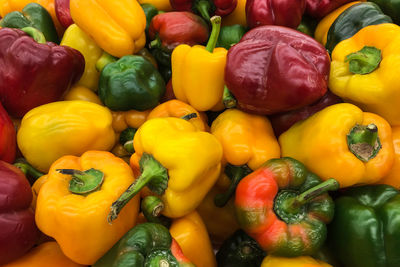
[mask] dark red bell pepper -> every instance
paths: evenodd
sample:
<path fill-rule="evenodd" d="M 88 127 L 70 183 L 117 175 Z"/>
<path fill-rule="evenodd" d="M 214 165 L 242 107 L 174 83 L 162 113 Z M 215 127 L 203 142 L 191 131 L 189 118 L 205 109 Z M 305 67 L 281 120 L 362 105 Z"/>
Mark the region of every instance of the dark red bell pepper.
<path fill-rule="evenodd" d="M 305 0 L 247 0 L 245 9 L 246 15 L 247 24 L 250 28 L 254 28 L 263 25 L 275 25 L 284 26 L 292 28 L 297 28 L 301 22 L 303 14 L 305 10 L 306 4 Z"/>
<path fill-rule="evenodd" d="M 84 71 L 85 61 L 83 55 L 78 51 L 72 48 L 65 46 L 59 46 L 54 43 L 48 42 L 46 44 L 43 34 L 33 28 L 28 28 L 28 30 L 35 40 L 29 36 L 23 31 L 18 29 L 2 28 L 0 31 L 0 101 L 11 116 L 21 117 L 32 108 L 51 102 L 59 100 L 72 84 L 79 80 Z"/>
<path fill-rule="evenodd" d="M 70 11 L 70 0 L 56 0 L 54 1 L 55 5 L 55 11 L 57 18 L 60 23 L 64 28 L 68 28 L 70 25 L 74 23 L 71 16 Z"/>
<path fill-rule="evenodd" d="M 306 0 L 306 9 L 305 13 L 315 18 L 320 19 L 322 18 L 334 10 L 343 5 L 352 1 L 354 0 Z"/>
<path fill-rule="evenodd" d="M 0 159 L 9 163 L 13 163 L 16 153 L 16 133 L 15 128 L 12 121 L 8 115 L 6 111 L 0 103 Z"/>
<path fill-rule="evenodd" d="M 251 30 L 244 35 L 239 43 L 231 47 L 228 52 L 225 70 L 225 83 L 236 99 L 239 108 L 247 112 L 268 115 L 297 109 L 313 103 L 319 99 L 326 93 L 330 66 L 330 58 L 325 48 L 311 37 L 293 29 L 284 27 L 267 25 L 258 27 Z"/>
<path fill-rule="evenodd" d="M 30 185 L 22 172 L 16 167 L 3 161 L 0 161 L 0 265 L 4 264 L 24 255 L 30 248 L 32 248 L 39 236 L 39 232 L 35 224 L 35 216 L 33 211 L 30 207 L 32 199 L 32 193 Z"/>
<path fill-rule="evenodd" d="M 231 13 L 235 9 L 237 4 L 237 0 L 170 0 L 170 3 L 173 9 L 177 11 L 186 11 L 193 12 L 201 14 L 202 17 L 208 21 L 210 20 L 211 16 L 216 15 L 223 17 Z"/>

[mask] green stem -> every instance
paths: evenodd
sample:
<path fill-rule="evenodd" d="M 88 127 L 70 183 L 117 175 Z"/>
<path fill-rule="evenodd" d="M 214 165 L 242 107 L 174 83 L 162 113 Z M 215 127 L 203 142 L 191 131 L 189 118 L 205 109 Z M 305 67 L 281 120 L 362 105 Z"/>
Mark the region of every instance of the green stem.
<path fill-rule="evenodd" d="M 201 0 L 196 3 L 195 7 L 202 17 L 207 21 L 211 20 L 210 19 L 209 10 L 211 9 L 211 5 L 209 1 L 205 0 Z"/>
<path fill-rule="evenodd" d="M 164 204 L 160 198 L 156 196 L 147 196 L 142 200 L 141 205 L 141 209 L 147 221 L 150 222 L 162 224 L 168 228 L 171 224 L 171 220 L 168 218 L 164 216 L 160 215 L 162 211 L 164 208 Z"/>
<path fill-rule="evenodd" d="M 34 178 L 35 180 L 39 178 L 45 174 L 41 172 L 32 167 L 31 165 L 26 162 L 17 162 L 13 164 L 13 165 L 19 168 L 24 174 Z"/>
<path fill-rule="evenodd" d="M 373 158 L 377 155 L 381 148 L 380 141 L 378 135 L 378 129 L 375 124 L 363 125 L 357 125 L 352 128 L 347 136 L 347 141 L 349 149 L 356 157 L 365 162 L 366 162 Z"/>
<path fill-rule="evenodd" d="M 59 173 L 73 176 L 69 183 L 69 191 L 72 193 L 82 195 L 86 195 L 90 193 L 98 190 L 102 184 L 104 180 L 104 173 L 97 169 L 91 168 L 91 169 L 84 171 L 77 170 L 73 169 L 56 169 Z"/>
<path fill-rule="evenodd" d="M 110 63 L 112 63 L 118 60 L 118 58 L 114 57 L 111 55 L 105 52 L 103 52 L 102 56 L 98 59 L 95 66 L 97 70 L 97 71 L 101 72 L 106 65 Z"/>
<path fill-rule="evenodd" d="M 229 90 L 225 84 L 223 94 L 223 103 L 226 109 L 237 107 L 236 106 L 237 102 L 235 98 Z"/>
<path fill-rule="evenodd" d="M 349 71 L 355 74 L 360 74 L 364 75 L 372 72 L 378 67 L 382 59 L 381 50 L 377 49 L 378 48 L 368 46 L 364 46 L 361 50 L 350 54 L 346 56 L 345 62 L 349 62 Z"/>
<path fill-rule="evenodd" d="M 44 44 L 46 43 L 46 40 L 44 34 L 35 28 L 31 27 L 25 27 L 21 29 L 23 31 L 33 38 L 37 43 Z"/>
<path fill-rule="evenodd" d="M 183 119 L 188 121 L 193 118 L 197 118 L 197 114 L 195 113 L 190 113 L 188 114 L 187 114 L 181 117 Z"/>
<path fill-rule="evenodd" d="M 168 185 L 168 174 L 167 169 L 160 164 L 151 154 L 143 153 L 139 163 L 141 171 L 141 174 L 116 201 L 112 204 L 110 212 L 108 216 L 108 222 L 110 223 L 115 220 L 122 209 L 135 195 L 139 193 L 141 189 L 147 185 L 149 189 L 159 195 L 162 195 L 166 189 Z"/>
<path fill-rule="evenodd" d="M 210 19 L 212 26 L 212 30 L 206 47 L 207 48 L 205 49 L 211 53 L 213 53 L 213 51 L 216 45 L 218 38 L 220 30 L 221 24 L 221 17 L 219 16 L 214 16 Z"/>
<path fill-rule="evenodd" d="M 120 135 L 119 142 L 122 146 L 123 144 L 124 149 L 131 154 L 132 154 L 135 152 L 133 144 L 133 140 L 136 133 L 137 129 L 129 127 L 122 131 Z"/>
<path fill-rule="evenodd" d="M 156 39 L 152 40 L 150 43 L 149 47 L 150 49 L 155 48 L 160 48 L 162 44 L 160 39 L 157 35 Z"/>

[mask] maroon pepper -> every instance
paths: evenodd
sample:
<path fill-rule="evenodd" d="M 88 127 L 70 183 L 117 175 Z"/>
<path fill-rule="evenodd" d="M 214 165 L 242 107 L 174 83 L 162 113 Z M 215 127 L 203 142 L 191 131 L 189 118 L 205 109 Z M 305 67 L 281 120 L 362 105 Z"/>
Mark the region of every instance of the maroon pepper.
<path fill-rule="evenodd" d="M 211 16 L 216 15 L 223 17 L 231 13 L 235 9 L 237 4 L 237 0 L 170 0 L 170 3 L 173 9 L 177 11 L 186 11 L 200 13 L 203 18 L 209 21 Z"/>
<path fill-rule="evenodd" d="M 7 161 L 5 162 L 11 163 L 14 161 L 16 153 L 16 133 L 15 128 L 12 121 L 8 115 L 6 111 L 0 103 L 0 160 Z"/>
<path fill-rule="evenodd" d="M 26 253 L 29 249 L 33 247 L 39 236 L 39 232 L 35 224 L 35 216 L 33 211 L 30 207 L 32 199 L 32 193 L 30 185 L 23 173 L 16 167 L 3 161 L 0 161 L 0 245 L 0 265 L 4 264 L 20 257 Z"/>
<path fill-rule="evenodd" d="M 245 9 L 246 15 L 247 24 L 250 28 L 254 28 L 263 25 L 275 25 L 284 26 L 292 28 L 297 28 L 301 22 L 303 14 L 305 10 L 306 4 L 305 0 L 247 0 Z"/>
<path fill-rule="evenodd" d="M 341 6 L 355 0 L 306 0 L 306 9 L 305 13 L 315 18 L 320 19 L 324 17 L 331 12 Z"/>
<path fill-rule="evenodd" d="M 293 29 L 279 26 L 261 26 L 251 30 L 244 35 L 239 43 L 231 47 L 228 52 L 225 70 L 225 81 L 227 86 L 236 99 L 238 107 L 247 112 L 268 115 L 297 109 L 315 102 L 326 93 L 330 66 L 330 58 L 325 48 L 311 37 Z"/>
<path fill-rule="evenodd" d="M 84 58 L 80 52 L 72 48 L 65 46 L 59 46 L 50 42 L 46 43 L 43 34 L 33 28 L 25 28 L 27 32 L 35 38 L 35 41 L 23 31 L 18 29 L 4 28 L 0 30 L 0 101 L 11 116 L 20 117 L 33 108 L 41 105 L 59 100 L 70 87 L 74 83 L 78 81 L 83 73 L 85 64 Z"/>
<path fill-rule="evenodd" d="M 57 18 L 62 26 L 65 28 L 67 28 L 72 24 L 74 23 L 71 16 L 70 11 L 70 0 L 56 0 L 54 1 L 55 5 L 55 11 Z"/>

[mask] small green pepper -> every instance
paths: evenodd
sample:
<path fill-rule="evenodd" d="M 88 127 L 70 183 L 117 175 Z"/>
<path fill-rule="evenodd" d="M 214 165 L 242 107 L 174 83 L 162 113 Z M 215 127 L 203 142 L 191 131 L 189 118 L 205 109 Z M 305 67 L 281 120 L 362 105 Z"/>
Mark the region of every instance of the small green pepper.
<path fill-rule="evenodd" d="M 302 20 L 300 24 L 297 28 L 297 30 L 306 34 L 312 37 L 314 36 L 314 33 L 316 28 L 318 24 L 318 21 L 315 19 L 309 16 L 303 16 Z"/>
<path fill-rule="evenodd" d="M 221 28 L 216 46 L 217 47 L 223 47 L 229 51 L 230 47 L 239 42 L 242 37 L 246 32 L 247 31 L 245 27 L 241 25 L 237 24 L 229 26 L 225 26 Z"/>
<path fill-rule="evenodd" d="M 400 0 L 370 0 L 368 1 L 373 2 L 379 6 L 385 14 L 391 17 L 393 21 L 397 24 L 400 24 Z"/>
<path fill-rule="evenodd" d="M 141 4 L 140 4 L 145 14 L 146 18 L 146 26 L 145 30 L 146 32 L 146 36 L 148 36 L 148 31 L 152 18 L 158 14 L 158 10 L 154 5 L 147 3 L 143 3 Z"/>

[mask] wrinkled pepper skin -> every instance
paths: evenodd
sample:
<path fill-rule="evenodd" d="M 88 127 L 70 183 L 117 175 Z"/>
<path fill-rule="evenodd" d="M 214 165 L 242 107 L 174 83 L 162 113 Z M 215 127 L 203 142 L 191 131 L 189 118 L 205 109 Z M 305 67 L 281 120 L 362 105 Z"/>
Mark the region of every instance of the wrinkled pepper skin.
<path fill-rule="evenodd" d="M 74 23 L 71 16 L 70 9 L 70 0 L 54 0 L 55 5 L 55 9 L 56 15 L 61 25 L 65 28 L 67 28 Z"/>
<path fill-rule="evenodd" d="M 317 260 L 313 259 L 313 258 L 308 256 L 304 256 L 292 258 L 287 258 L 272 256 L 267 256 L 263 261 L 261 264 L 261 267 L 332 267 L 332 266 L 324 262 Z"/>
<path fill-rule="evenodd" d="M 115 135 L 112 126 L 112 117 L 110 111 L 106 108 L 97 104 L 86 101 L 61 101 L 43 105 L 32 110 L 26 114 L 22 120 L 21 125 L 17 134 L 17 140 L 18 146 L 27 161 L 40 171 L 47 172 L 51 164 L 60 157 L 66 155 L 74 155 L 78 156 L 89 150 L 110 150 L 114 144 L 115 140 Z"/>
<path fill-rule="evenodd" d="M 324 47 L 317 43 L 313 38 L 295 30 L 279 26 L 261 26 L 251 30 L 244 35 L 239 43 L 232 47 L 228 52 L 225 70 L 225 83 L 237 100 L 238 108 L 247 112 L 267 115 L 297 109 L 310 104 L 318 100 L 326 93 L 330 66 L 330 58 Z"/>
<path fill-rule="evenodd" d="M 135 225 L 139 207 L 139 196 L 133 198 L 121 212 L 119 218 L 110 225 L 107 221 L 107 215 L 111 204 L 134 180 L 133 174 L 128 164 L 121 159 L 106 151 L 87 151 L 81 157 L 69 156 L 63 156 L 53 163 L 47 176 L 47 180 L 40 189 L 36 205 L 36 222 L 39 229 L 45 234 L 54 238 L 60 246 L 64 254 L 73 261 L 80 264 L 89 265 L 93 264 L 109 250 L 125 233 Z M 92 168 L 101 171 L 104 175 L 104 180 L 96 192 L 89 192 L 83 196 L 70 191 L 71 175 L 61 174 L 57 169 L 71 169 L 84 171 Z"/>
<path fill-rule="evenodd" d="M 32 200 L 32 193 L 29 182 L 21 171 L 16 167 L 3 161 L 0 161 L 0 195 L 2 200 L 0 204 L 0 266 L 20 257 L 33 247 L 39 236 L 39 232 L 35 224 L 35 213 L 29 208 Z"/>
<path fill-rule="evenodd" d="M 335 201 L 335 214 L 334 219 L 329 226 L 329 243 L 333 251 L 342 265 L 346 267 L 392 267 L 399 266 L 400 262 L 400 256 L 397 249 L 400 245 L 400 210 L 399 212 L 400 198 L 399 191 L 388 185 L 375 185 L 350 188 L 344 191 Z"/>
<path fill-rule="evenodd" d="M 101 72 L 99 83 L 99 96 L 102 102 L 110 109 L 116 111 L 125 111 L 133 109 L 141 111 L 153 108 L 158 104 L 165 91 L 165 83 L 160 74 L 151 62 L 141 56 L 133 55 L 127 55 L 115 62 L 107 64 Z"/>
<path fill-rule="evenodd" d="M 146 18 L 143 10 L 136 0 L 105 1 L 97 0 L 70 0 L 70 6 L 71 16 L 74 22 L 84 31 L 93 38 L 102 49 L 113 56 L 118 57 L 122 57 L 126 55 L 134 54 L 144 47 L 146 40 L 145 32 L 146 22 Z"/>
<path fill-rule="evenodd" d="M 359 184 L 367 184 L 376 183 L 389 173 L 394 161 L 394 152 L 391 127 L 386 120 L 376 114 L 364 112 L 356 106 L 348 103 L 342 103 L 329 106 L 306 119 L 297 123 L 279 137 L 279 141 L 281 148 L 282 156 L 292 157 L 302 162 L 313 172 L 325 180 L 330 178 L 334 178 L 340 183 L 341 187 L 347 187 Z M 349 149 L 350 145 L 347 140 L 347 136 L 356 125 L 367 125 L 372 124 L 377 125 L 377 132 L 381 148 L 374 157 L 364 161 L 358 158 L 356 154 Z"/>
<path fill-rule="evenodd" d="M 289 257 L 294 257 L 306 255 L 311 255 L 316 252 L 325 241 L 327 233 L 326 224 L 330 222 L 334 213 L 334 202 L 326 192 L 337 189 L 339 185 L 334 179 L 324 182 L 316 175 L 308 171 L 302 163 L 292 158 L 270 159 L 256 170 L 241 180 L 236 190 L 235 202 L 237 219 L 242 229 L 259 243 L 262 248 L 270 255 Z"/>
<path fill-rule="evenodd" d="M 16 152 L 16 131 L 13 123 L 8 114 L 1 104 L 0 105 L 0 160 L 10 163 L 13 163 L 15 158 Z"/>
<path fill-rule="evenodd" d="M 237 4 L 237 0 L 170 0 L 170 3 L 173 9 L 177 11 L 186 11 L 200 13 L 204 19 L 208 20 L 214 15 L 220 16 L 222 17 L 226 16 L 232 12 L 235 8 Z M 203 5 L 206 7 L 201 7 Z"/>
<path fill-rule="evenodd" d="M 387 120 L 392 126 L 396 126 L 400 125 L 400 111 L 398 107 L 400 103 L 400 84 L 397 82 L 398 78 L 398 74 L 397 70 L 400 69 L 400 38 L 396 38 L 400 35 L 400 27 L 394 24 L 386 23 L 385 24 L 373 25 L 363 28 L 352 37 L 343 41 L 336 46 L 332 53 L 332 57 L 331 70 L 329 80 L 329 88 L 337 95 L 347 102 L 353 103 L 365 111 L 371 112 L 381 116 Z M 380 63 L 372 72 L 362 75 L 351 72 L 349 62 L 345 62 L 347 56 L 354 52 L 360 51 L 365 46 L 373 47 L 380 50 L 382 57 Z"/>
<path fill-rule="evenodd" d="M 59 100 L 72 84 L 79 80 L 83 72 L 85 64 L 84 58 L 80 52 L 71 48 L 57 45 L 53 43 L 40 44 L 19 29 L 2 28 L 0 32 L 0 100 L 10 115 L 20 118 L 31 109 L 41 105 Z"/>
<path fill-rule="evenodd" d="M 54 25 L 51 16 L 45 8 L 40 5 L 36 3 L 30 3 L 24 7 L 21 12 L 17 11 L 12 12 L 7 14 L 0 22 L 0 26 L 4 28 L 16 28 L 21 29 L 25 27 L 33 27 L 37 29 L 45 35 L 46 41 L 57 43 L 59 43 L 59 39 Z"/>
<path fill-rule="evenodd" d="M 263 25 L 276 25 L 283 26 L 296 29 L 300 23 L 306 6 L 306 0 L 298 0 L 294 1 L 290 0 L 246 0 L 246 14 L 247 24 L 249 28 L 254 28 Z"/>
<path fill-rule="evenodd" d="M 347 3 L 353 1 L 351 0 L 306 0 L 306 11 L 305 13 L 309 15 L 318 19 L 321 19 L 334 10 Z"/>
<path fill-rule="evenodd" d="M 394 23 L 399 24 L 400 22 L 400 1 L 398 0 L 370 0 L 368 1 L 373 2 L 376 4 L 381 8 L 383 12 L 391 17 L 394 22 Z"/>
<path fill-rule="evenodd" d="M 2 266 L 5 267 L 27 267 L 25 266 L 34 267 L 55 267 L 53 266 L 62 267 L 83 267 L 87 265 L 82 265 L 74 262 L 65 256 L 62 252 L 57 242 L 50 241 L 52 242 L 46 242 L 36 247 L 31 250 L 26 254 L 20 258 L 10 263 Z"/>
<path fill-rule="evenodd" d="M 396 127 L 392 127 L 392 136 L 394 148 L 395 156 L 393 166 L 388 174 L 383 178 L 379 181 L 376 183 L 381 184 L 385 184 L 390 185 L 396 188 L 396 189 L 400 189 L 400 127 L 398 126 L 394 126 Z"/>

